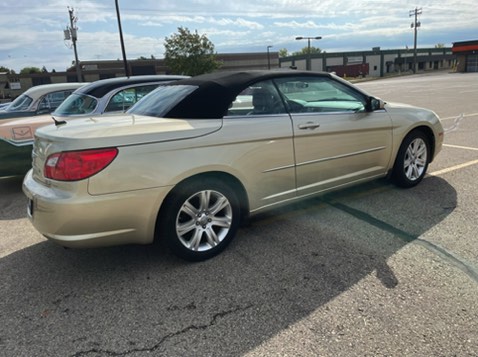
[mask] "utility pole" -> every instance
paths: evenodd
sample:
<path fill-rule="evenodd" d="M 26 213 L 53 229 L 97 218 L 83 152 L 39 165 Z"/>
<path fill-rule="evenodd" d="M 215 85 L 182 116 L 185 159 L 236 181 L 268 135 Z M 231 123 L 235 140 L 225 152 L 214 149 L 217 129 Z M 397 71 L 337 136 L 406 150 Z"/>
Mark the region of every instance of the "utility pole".
<path fill-rule="evenodd" d="M 410 10 L 409 13 L 409 17 L 414 16 L 414 21 L 411 25 L 411 28 L 414 28 L 414 57 L 413 72 L 416 73 L 417 69 L 417 30 L 421 25 L 421 23 L 417 21 L 418 15 L 422 14 L 422 8 L 415 8 L 414 10 Z"/>
<path fill-rule="evenodd" d="M 125 48 L 122 30 L 120 15 L 118 0 L 115 0 L 116 11 L 117 15 L 118 26 L 120 38 L 120 42 L 121 46 L 123 59 L 125 74 L 129 79 L 130 76 L 129 69 L 126 56 Z"/>
<path fill-rule="evenodd" d="M 65 29 L 64 32 L 64 39 L 67 40 L 71 40 L 73 46 L 75 58 L 75 65 L 77 74 L 77 78 L 78 82 L 82 82 L 82 78 L 80 65 L 79 63 L 77 49 L 76 45 L 77 39 L 77 29 L 76 25 L 77 19 L 74 14 L 74 9 L 69 7 L 68 7 L 70 26 Z"/>

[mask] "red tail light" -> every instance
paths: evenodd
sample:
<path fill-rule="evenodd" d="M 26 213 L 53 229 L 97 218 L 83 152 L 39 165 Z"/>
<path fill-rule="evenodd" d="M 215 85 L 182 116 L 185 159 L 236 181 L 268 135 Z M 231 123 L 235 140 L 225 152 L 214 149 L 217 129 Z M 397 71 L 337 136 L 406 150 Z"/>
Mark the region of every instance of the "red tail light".
<path fill-rule="evenodd" d="M 114 160 L 118 153 L 118 148 L 107 148 L 105 149 L 101 149 L 78 151 L 72 151 L 56 153 L 49 156 L 46 161 L 44 169 L 44 175 L 48 178 L 61 181 L 75 181 L 84 179 L 93 176 L 105 168 Z"/>

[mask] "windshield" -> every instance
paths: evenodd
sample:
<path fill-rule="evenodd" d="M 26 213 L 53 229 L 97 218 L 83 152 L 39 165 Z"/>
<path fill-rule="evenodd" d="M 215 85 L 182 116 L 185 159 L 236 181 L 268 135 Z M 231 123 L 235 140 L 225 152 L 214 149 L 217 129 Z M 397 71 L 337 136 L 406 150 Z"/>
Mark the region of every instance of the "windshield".
<path fill-rule="evenodd" d="M 73 93 L 65 99 L 59 107 L 55 110 L 54 115 L 64 116 L 73 115 L 81 115 L 88 114 L 92 113 L 95 109 L 98 102 L 96 98 L 83 94 L 79 94 Z"/>
<path fill-rule="evenodd" d="M 27 95 L 23 94 L 22 94 L 13 101 L 13 102 L 4 110 L 9 112 L 18 111 L 26 111 L 29 107 L 33 101 L 33 99 Z"/>
<path fill-rule="evenodd" d="M 150 116 L 163 117 L 188 95 L 198 88 L 196 86 L 186 85 L 174 85 L 172 86 L 162 86 L 153 91 L 138 102 L 130 109 L 126 112 L 133 114 Z"/>

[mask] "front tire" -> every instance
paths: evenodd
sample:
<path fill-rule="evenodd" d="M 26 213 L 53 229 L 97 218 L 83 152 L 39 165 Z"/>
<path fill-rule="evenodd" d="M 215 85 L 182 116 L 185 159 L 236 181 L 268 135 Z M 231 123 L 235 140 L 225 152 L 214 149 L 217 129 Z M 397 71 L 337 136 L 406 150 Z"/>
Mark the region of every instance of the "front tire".
<path fill-rule="evenodd" d="M 208 179 L 204 181 L 195 180 L 178 185 L 170 195 L 166 198 L 161 211 L 159 223 L 159 233 L 174 254 L 188 261 L 200 261 L 208 259 L 222 252 L 234 237 L 239 226 L 240 216 L 239 202 L 236 194 L 227 184 L 218 180 Z"/>
<path fill-rule="evenodd" d="M 428 137 L 421 130 L 415 130 L 408 134 L 403 141 L 398 152 L 392 174 L 392 179 L 397 186 L 407 188 L 415 186 L 420 182 L 421 182 L 426 173 L 430 159 L 430 155 L 431 151 Z"/>

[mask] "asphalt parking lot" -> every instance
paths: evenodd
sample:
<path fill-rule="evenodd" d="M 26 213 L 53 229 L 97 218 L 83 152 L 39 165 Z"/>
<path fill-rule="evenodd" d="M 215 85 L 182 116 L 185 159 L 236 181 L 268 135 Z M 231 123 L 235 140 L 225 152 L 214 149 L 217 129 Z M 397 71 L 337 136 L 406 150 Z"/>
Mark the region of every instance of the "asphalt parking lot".
<path fill-rule="evenodd" d="M 0 178 L 0 356 L 478 356 L 478 196 L 476 179 L 478 174 L 478 74 L 434 73 L 363 82 L 358 86 L 388 101 L 397 101 L 430 108 L 439 114 L 446 130 L 444 147 L 421 184 L 410 190 L 396 188 L 384 179 L 267 213 L 253 219 L 251 225 L 242 229 L 226 251 L 212 260 L 194 264 L 182 262 L 166 251 L 148 246 L 131 246 L 86 250 L 66 250 L 47 241 L 36 232 L 26 218 L 26 200 L 21 191 L 21 178 Z"/>

